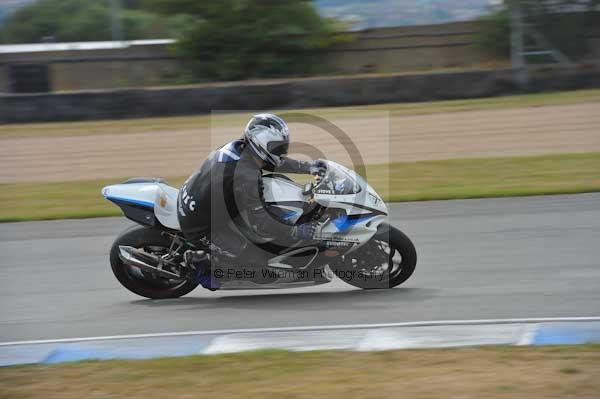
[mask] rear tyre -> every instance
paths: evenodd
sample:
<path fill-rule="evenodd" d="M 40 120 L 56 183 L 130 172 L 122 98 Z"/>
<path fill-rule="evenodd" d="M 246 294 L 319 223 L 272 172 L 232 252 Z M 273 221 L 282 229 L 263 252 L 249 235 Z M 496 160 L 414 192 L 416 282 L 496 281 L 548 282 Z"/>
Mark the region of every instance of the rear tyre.
<path fill-rule="evenodd" d="M 129 246 L 140 249 L 160 255 L 167 253 L 171 243 L 168 237 L 163 236 L 159 230 L 140 226 L 133 226 L 122 233 L 115 241 L 112 246 L 110 253 L 110 262 L 113 273 L 117 279 L 125 288 L 138 295 L 152 299 L 158 299 L 177 298 L 187 294 L 197 287 L 198 283 L 184 279 L 168 279 L 154 276 L 137 268 L 124 264 L 119 255 L 119 246 Z"/>
<path fill-rule="evenodd" d="M 345 256 L 343 260 L 336 264 L 331 266 L 332 271 L 341 279 L 347 283 L 363 289 L 383 289 L 392 288 L 401 284 L 410 278 L 416 268 L 417 258 L 416 250 L 411 240 L 401 231 L 393 226 L 385 225 L 370 241 L 357 250 Z"/>

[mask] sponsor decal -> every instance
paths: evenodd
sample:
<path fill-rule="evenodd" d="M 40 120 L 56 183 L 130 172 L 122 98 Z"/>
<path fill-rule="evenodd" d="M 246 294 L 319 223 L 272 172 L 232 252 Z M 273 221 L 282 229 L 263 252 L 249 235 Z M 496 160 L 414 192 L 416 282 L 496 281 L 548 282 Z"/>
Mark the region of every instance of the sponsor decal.
<path fill-rule="evenodd" d="M 319 236 L 315 237 L 315 239 L 331 242 L 354 243 L 360 243 L 360 239 L 356 237 L 352 237 L 344 235 L 345 234 L 335 233 L 326 233 Z"/>
<path fill-rule="evenodd" d="M 332 249 L 345 249 L 353 246 L 355 243 L 347 241 L 332 241 L 328 240 L 330 241 L 324 241 L 323 245 L 325 248 Z"/>
<path fill-rule="evenodd" d="M 167 204 L 167 198 L 164 193 L 161 193 L 158 203 L 161 208 L 165 208 Z"/>
<path fill-rule="evenodd" d="M 195 212 L 196 203 L 195 199 L 187 192 L 187 185 L 184 185 L 183 189 L 182 187 L 181 201 L 191 212 Z"/>
<path fill-rule="evenodd" d="M 369 194 L 369 198 L 371 201 L 375 206 L 379 205 L 379 204 L 381 200 L 376 196 L 370 193 Z"/>

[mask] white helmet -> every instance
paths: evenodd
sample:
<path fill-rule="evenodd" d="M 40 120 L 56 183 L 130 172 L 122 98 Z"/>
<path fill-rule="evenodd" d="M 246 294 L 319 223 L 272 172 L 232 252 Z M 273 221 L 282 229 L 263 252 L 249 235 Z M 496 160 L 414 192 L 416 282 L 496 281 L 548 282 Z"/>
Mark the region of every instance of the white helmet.
<path fill-rule="evenodd" d="M 288 153 L 289 143 L 289 130 L 287 125 L 284 120 L 277 116 L 272 114 L 258 114 L 253 117 L 247 125 L 244 134 L 246 142 L 255 155 L 270 165 L 274 167 L 280 166 L 283 161 L 283 157 Z"/>

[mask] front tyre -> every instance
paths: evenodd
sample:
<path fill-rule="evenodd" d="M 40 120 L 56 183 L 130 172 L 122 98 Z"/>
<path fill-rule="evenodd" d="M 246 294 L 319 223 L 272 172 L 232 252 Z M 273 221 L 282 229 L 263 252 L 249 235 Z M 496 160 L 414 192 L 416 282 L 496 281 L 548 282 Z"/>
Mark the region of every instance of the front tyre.
<path fill-rule="evenodd" d="M 383 289 L 392 288 L 401 284 L 410 278 L 416 268 L 417 258 L 416 250 L 410 239 L 400 230 L 392 226 L 384 225 L 376 235 L 367 243 L 357 250 L 347 255 L 339 262 L 331 266 L 332 271 L 341 279 L 347 283 L 363 289 Z"/>
<path fill-rule="evenodd" d="M 138 249 L 142 249 L 146 252 L 161 255 L 168 253 L 171 244 L 171 240 L 163 235 L 159 230 L 140 226 L 133 226 L 122 233 L 115 241 L 110 252 L 110 262 L 113 273 L 120 283 L 131 292 L 144 297 L 152 299 L 158 299 L 177 298 L 187 294 L 197 287 L 198 283 L 185 279 L 168 279 L 152 275 L 137 268 L 124 263 L 119 256 L 119 246 L 130 246 Z"/>

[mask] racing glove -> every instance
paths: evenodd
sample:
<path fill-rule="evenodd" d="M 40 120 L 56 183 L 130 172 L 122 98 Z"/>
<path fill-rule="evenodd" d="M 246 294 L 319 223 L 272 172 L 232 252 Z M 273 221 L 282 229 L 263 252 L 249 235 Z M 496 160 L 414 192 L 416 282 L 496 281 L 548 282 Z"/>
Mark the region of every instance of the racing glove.
<path fill-rule="evenodd" d="M 311 223 L 306 223 L 294 226 L 292 229 L 292 237 L 295 239 L 305 240 L 306 239 L 311 239 L 314 237 L 317 225 L 317 222 L 309 222 Z"/>

